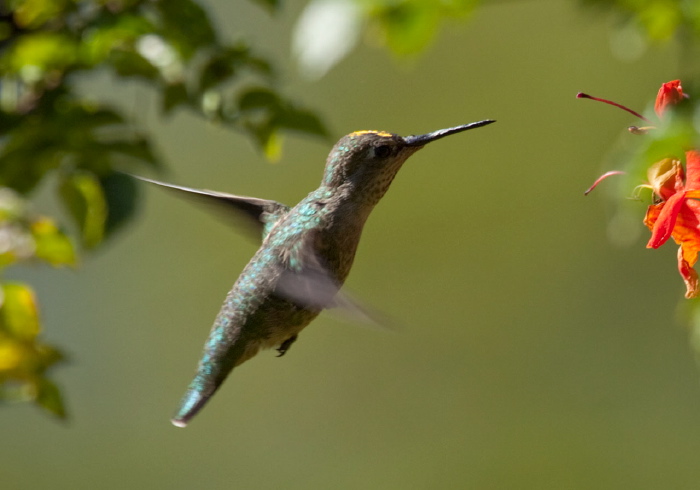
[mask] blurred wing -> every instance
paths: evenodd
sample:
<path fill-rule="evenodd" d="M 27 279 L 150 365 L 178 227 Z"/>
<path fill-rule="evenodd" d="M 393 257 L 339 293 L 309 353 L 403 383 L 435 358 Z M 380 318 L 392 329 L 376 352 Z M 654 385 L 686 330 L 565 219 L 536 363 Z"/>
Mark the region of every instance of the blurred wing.
<path fill-rule="evenodd" d="M 242 223 L 258 238 L 264 239 L 274 224 L 289 211 L 289 207 L 275 201 L 235 195 L 203 189 L 196 189 L 167 183 L 134 175 L 139 180 L 163 187 L 185 197 L 207 206 L 228 220 L 233 222 L 236 227 Z"/>
<path fill-rule="evenodd" d="M 317 309 L 324 309 L 332 307 L 335 296 L 342 285 L 330 274 L 317 255 L 314 246 L 314 233 L 307 233 L 305 239 L 285 249 L 281 258 L 284 268 L 280 276 L 275 290 L 276 294 L 302 307 Z"/>
<path fill-rule="evenodd" d="M 345 288 L 338 292 L 334 299 L 332 314 L 340 319 L 354 323 L 359 323 L 369 327 L 385 330 L 389 330 L 394 331 L 398 330 L 398 325 L 384 313 L 374 308 L 370 305 L 355 298 Z"/>
<path fill-rule="evenodd" d="M 291 251 L 285 259 L 287 266 L 279 278 L 275 292 L 279 296 L 284 298 L 302 307 L 316 309 L 337 309 L 342 312 L 341 316 L 354 322 L 359 322 L 367 325 L 384 328 L 391 328 L 389 319 L 377 311 L 355 299 L 346 291 L 340 291 L 342 286 L 328 271 L 311 246 L 303 244 Z"/>

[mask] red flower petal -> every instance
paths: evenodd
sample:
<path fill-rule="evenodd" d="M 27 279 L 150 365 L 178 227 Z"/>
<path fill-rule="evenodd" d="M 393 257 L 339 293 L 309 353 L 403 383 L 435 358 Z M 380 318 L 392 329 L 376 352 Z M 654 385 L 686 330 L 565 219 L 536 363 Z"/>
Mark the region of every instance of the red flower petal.
<path fill-rule="evenodd" d="M 700 296 L 700 282 L 697 274 L 693 267 L 697 260 L 700 249 L 700 201 L 690 198 L 692 193 L 700 195 L 700 191 L 688 191 L 684 199 L 678 200 L 684 204 L 678 214 L 672 233 L 673 238 L 680 246 L 678 250 L 678 269 L 686 285 L 686 298 L 692 298 Z M 648 207 L 645 223 L 652 230 L 658 220 L 667 202 Z"/>
<path fill-rule="evenodd" d="M 659 90 L 655 105 L 655 111 L 659 117 L 661 117 L 669 105 L 674 105 L 681 101 L 684 97 L 684 93 L 683 93 L 680 80 L 675 80 L 663 84 Z"/>
<path fill-rule="evenodd" d="M 700 152 L 694 150 L 686 151 L 686 177 L 685 190 L 700 190 Z"/>
<path fill-rule="evenodd" d="M 649 218 L 649 213 L 652 208 L 660 208 L 660 212 L 653 225 L 652 234 L 646 248 L 657 248 L 664 244 L 673 233 L 677 218 L 685 199 L 685 193 L 676 193 L 666 201 L 655 206 L 650 206 L 645 221 Z"/>
<path fill-rule="evenodd" d="M 686 290 L 685 297 L 689 299 L 697 297 L 700 293 L 698 277 L 697 273 L 689 263 L 684 259 L 682 246 L 678 252 L 678 269 L 686 285 Z"/>
<path fill-rule="evenodd" d="M 682 248 L 684 260 L 691 266 L 696 263 L 700 249 L 700 202 L 693 199 L 688 199 L 688 192 L 683 206 L 677 217 L 677 220 L 672 235 L 674 239 Z"/>

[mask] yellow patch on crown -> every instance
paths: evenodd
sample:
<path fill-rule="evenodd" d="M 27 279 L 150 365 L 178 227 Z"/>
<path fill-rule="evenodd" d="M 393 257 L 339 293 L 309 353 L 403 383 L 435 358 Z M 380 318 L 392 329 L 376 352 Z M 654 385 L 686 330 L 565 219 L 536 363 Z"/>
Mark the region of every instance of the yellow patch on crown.
<path fill-rule="evenodd" d="M 361 131 L 356 131 L 352 133 L 352 135 L 356 135 L 371 134 L 375 134 L 379 136 L 385 137 L 389 137 L 394 136 L 390 133 L 385 131 L 367 130 L 359 130 Z"/>

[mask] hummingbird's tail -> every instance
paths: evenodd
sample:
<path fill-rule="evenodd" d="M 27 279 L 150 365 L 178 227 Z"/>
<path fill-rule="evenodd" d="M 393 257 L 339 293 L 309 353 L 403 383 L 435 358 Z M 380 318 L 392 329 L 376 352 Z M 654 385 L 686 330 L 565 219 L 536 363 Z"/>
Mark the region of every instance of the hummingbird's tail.
<path fill-rule="evenodd" d="M 217 389 L 218 385 L 214 385 L 206 382 L 199 372 L 188 388 L 180 403 L 180 406 L 171 420 L 172 424 L 178 427 L 186 427 L 190 420 L 201 410 Z"/>
<path fill-rule="evenodd" d="M 235 366 L 244 361 L 240 355 L 241 347 L 235 344 L 229 350 L 223 349 L 221 345 L 217 345 L 213 351 L 207 351 L 201 360 L 194 378 L 188 387 L 175 414 L 171 419 L 171 423 L 178 427 L 185 427 L 189 422 L 204 406 L 215 393 Z"/>
<path fill-rule="evenodd" d="M 189 422 L 204 406 L 215 393 L 233 369 L 238 365 L 254 356 L 261 347 L 261 342 L 257 339 L 249 339 L 234 335 L 229 338 L 222 338 L 216 323 L 207 342 L 195 376 L 180 403 L 179 407 L 171 420 L 172 424 L 178 427 L 185 427 Z"/>

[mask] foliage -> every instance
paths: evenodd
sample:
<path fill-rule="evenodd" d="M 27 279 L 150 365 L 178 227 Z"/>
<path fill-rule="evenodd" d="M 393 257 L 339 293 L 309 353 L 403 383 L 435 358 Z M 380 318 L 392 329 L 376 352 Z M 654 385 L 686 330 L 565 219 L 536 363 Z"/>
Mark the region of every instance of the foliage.
<path fill-rule="evenodd" d="M 694 0 L 581 0 L 582 5 L 604 11 L 612 11 L 622 23 L 633 25 L 643 31 L 648 38 L 659 41 L 669 40 L 678 35 L 680 31 L 684 31 L 696 38 L 700 35 L 700 10 Z"/>
<path fill-rule="evenodd" d="M 397 56 L 413 55 L 426 49 L 438 33 L 446 19 L 465 19 L 481 4 L 500 3 L 504 0 L 481 1 L 477 0 L 311 0 L 307 4 L 296 24 L 293 42 L 294 53 L 298 60 L 302 73 L 311 78 L 319 78 L 351 52 L 367 32 L 375 43 L 382 44 Z M 630 29 L 644 41 L 668 41 L 682 37 L 685 42 L 692 42 L 700 36 L 700 9 L 693 0 L 577 0 L 585 10 L 614 15 L 620 27 Z"/>
<path fill-rule="evenodd" d="M 41 327 L 35 295 L 29 285 L 16 282 L 2 281 L 0 285 L 0 400 L 32 400 L 55 415 L 63 417 L 65 412 L 58 388 L 44 375 L 46 370 L 62 358 L 61 352 L 40 341 L 39 336 Z M 0 188 L 0 270 L 15 263 L 37 260 L 56 266 L 76 264 L 76 255 L 72 243 L 50 218 L 34 215 L 29 212 L 26 201 L 16 192 L 8 188 Z"/>
<path fill-rule="evenodd" d="M 310 78 L 320 78 L 333 66 L 344 58 L 358 43 L 364 30 L 369 31 L 374 39 L 386 46 L 390 51 L 399 56 L 413 55 L 425 49 L 436 35 L 443 21 L 450 18 L 466 18 L 476 7 L 480 0 L 311 0 L 297 22 L 293 42 L 294 51 L 303 73 Z"/>
<path fill-rule="evenodd" d="M 76 88 L 77 82 L 98 70 L 106 70 L 116 77 L 142 81 L 156 93 L 164 116 L 184 108 L 245 134 L 270 157 L 279 151 L 277 133 L 289 129 L 323 137 L 327 132 L 317 116 L 282 96 L 274 87 L 277 77 L 270 62 L 257 55 L 246 42 L 227 43 L 221 39 L 205 10 L 194 0 L 13 0 L 0 4 L 0 272 L 11 265 L 39 261 L 55 266 L 76 266 L 79 249 L 93 250 L 131 218 L 136 208 L 137 194 L 133 179 L 119 171 L 163 166 L 148 136 L 117 108 L 84 99 Z M 58 389 L 47 379 L 46 370 L 62 358 L 57 350 L 42 343 L 37 302 L 29 285 L 5 281 L 0 277 L 0 399 L 32 400 L 59 417 L 65 414 Z M 77 231 L 71 239 L 53 219 L 33 214 L 27 199 L 46 180 L 56 185 L 57 197 Z M 276 0 L 257 0 L 271 11 L 279 7 Z"/>

